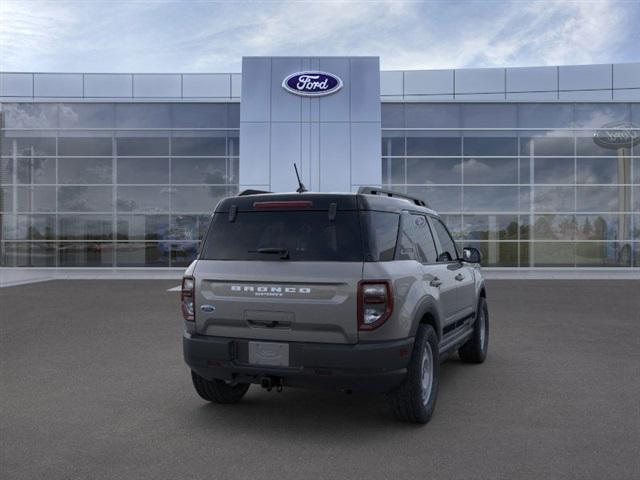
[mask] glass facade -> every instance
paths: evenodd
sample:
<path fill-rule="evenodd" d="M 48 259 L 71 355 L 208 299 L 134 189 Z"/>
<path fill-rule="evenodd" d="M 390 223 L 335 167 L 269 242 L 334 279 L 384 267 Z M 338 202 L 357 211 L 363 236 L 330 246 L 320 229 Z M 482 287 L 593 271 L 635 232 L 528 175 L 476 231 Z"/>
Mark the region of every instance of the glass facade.
<path fill-rule="evenodd" d="M 485 265 L 491 267 L 640 267 L 640 144 L 633 145 L 640 133 L 640 105 L 636 103 L 519 103 L 483 104 L 383 103 L 382 108 L 382 176 L 385 187 L 421 197 L 433 208 L 441 213 L 459 242 L 479 248 L 483 255 Z M 594 141 L 604 131 L 622 133 L 626 139 L 613 146 Z"/>
<path fill-rule="evenodd" d="M 208 218 L 219 199 L 238 191 L 239 103 L 3 103 L 1 107 L 0 166 L 1 266 L 21 267 L 184 267 L 193 259 L 208 223 Z"/>

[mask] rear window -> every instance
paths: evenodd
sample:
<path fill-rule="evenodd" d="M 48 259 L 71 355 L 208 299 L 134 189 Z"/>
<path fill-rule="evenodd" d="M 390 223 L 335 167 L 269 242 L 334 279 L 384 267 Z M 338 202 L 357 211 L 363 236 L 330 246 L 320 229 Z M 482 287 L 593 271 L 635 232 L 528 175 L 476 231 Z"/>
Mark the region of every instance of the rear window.
<path fill-rule="evenodd" d="M 315 261 L 363 261 L 362 244 L 358 211 L 338 211 L 334 220 L 330 220 L 327 211 L 264 211 L 262 212 L 238 212 L 234 221 L 229 221 L 229 213 L 218 213 L 214 215 L 204 243 L 200 258 L 207 260 Z"/>

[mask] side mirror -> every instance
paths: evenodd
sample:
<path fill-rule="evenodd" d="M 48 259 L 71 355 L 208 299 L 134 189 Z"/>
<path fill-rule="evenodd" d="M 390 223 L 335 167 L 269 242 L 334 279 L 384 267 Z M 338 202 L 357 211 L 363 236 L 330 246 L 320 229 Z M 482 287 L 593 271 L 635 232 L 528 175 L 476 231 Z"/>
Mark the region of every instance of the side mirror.
<path fill-rule="evenodd" d="M 471 247 L 463 247 L 462 261 L 470 263 L 481 263 L 482 257 L 480 252 L 478 249 Z"/>

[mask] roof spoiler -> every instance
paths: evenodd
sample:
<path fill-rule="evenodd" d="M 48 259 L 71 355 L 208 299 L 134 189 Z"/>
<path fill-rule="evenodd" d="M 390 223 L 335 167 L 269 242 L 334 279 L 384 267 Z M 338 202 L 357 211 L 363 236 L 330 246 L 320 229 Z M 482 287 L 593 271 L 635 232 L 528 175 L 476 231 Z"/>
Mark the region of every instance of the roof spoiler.
<path fill-rule="evenodd" d="M 358 189 L 358 194 L 363 194 L 383 196 L 394 198 L 397 198 L 409 201 L 414 204 L 418 206 L 429 208 L 426 202 L 420 198 L 394 191 L 382 189 L 377 187 L 363 186 Z"/>
<path fill-rule="evenodd" d="M 252 189 L 245 189 L 236 196 L 246 196 L 251 195 L 266 194 L 272 193 L 274 192 Z"/>

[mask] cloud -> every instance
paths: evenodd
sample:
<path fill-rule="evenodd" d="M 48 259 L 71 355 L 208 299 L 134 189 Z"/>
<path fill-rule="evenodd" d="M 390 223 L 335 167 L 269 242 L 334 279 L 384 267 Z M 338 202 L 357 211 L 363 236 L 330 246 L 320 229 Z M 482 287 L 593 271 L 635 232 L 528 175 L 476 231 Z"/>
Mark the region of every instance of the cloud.
<path fill-rule="evenodd" d="M 0 0 L 0 69 L 7 71 L 87 71 L 170 72 L 239 71 L 242 55 L 380 55 L 383 69 L 410 69 L 603 63 L 640 60 L 637 46 L 640 42 L 640 2 L 623 0 L 576 1 L 431 1 L 288 1 L 284 2 L 216 1 L 76 1 Z"/>

